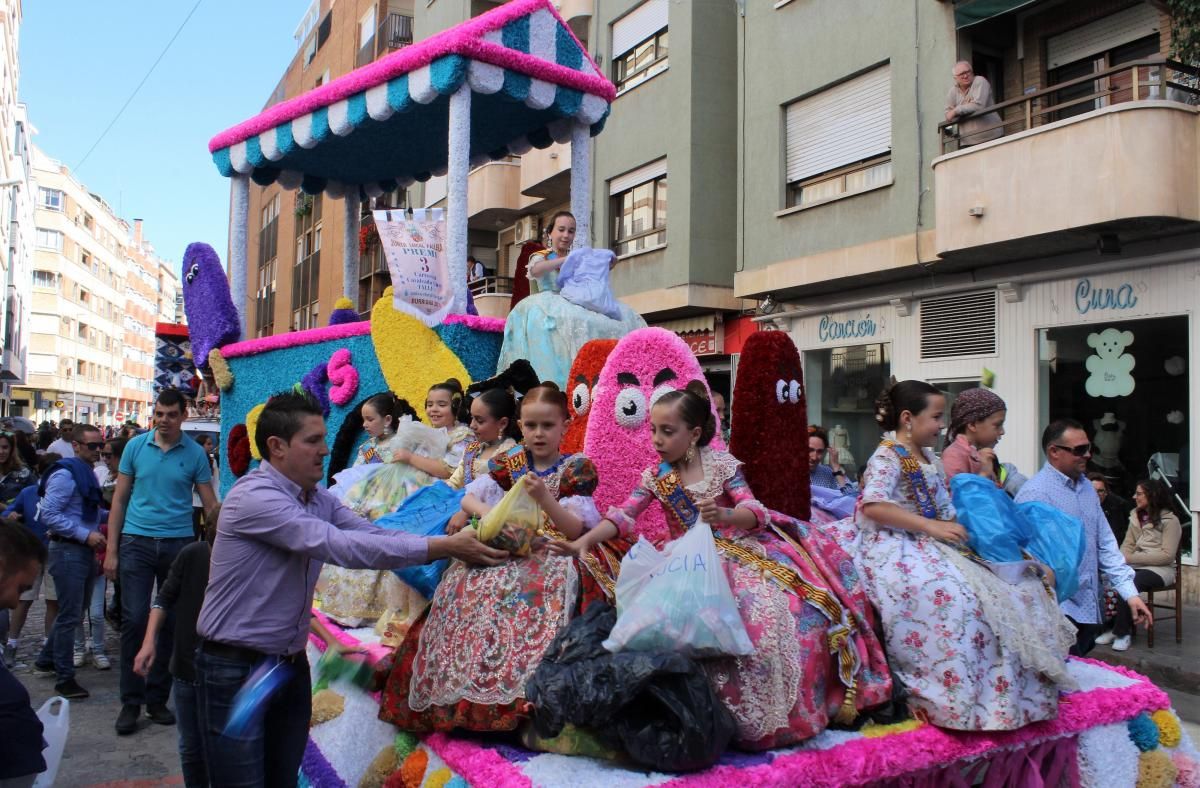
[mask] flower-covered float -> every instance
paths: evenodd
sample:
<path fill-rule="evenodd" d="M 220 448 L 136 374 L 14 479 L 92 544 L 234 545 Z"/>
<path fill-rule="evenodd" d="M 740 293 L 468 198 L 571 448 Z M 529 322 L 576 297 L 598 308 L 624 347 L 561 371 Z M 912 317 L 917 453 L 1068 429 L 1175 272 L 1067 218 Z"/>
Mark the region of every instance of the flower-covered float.
<path fill-rule="evenodd" d="M 453 281 L 466 283 L 466 175 L 473 165 L 555 142 L 572 142 L 572 205 L 580 239 L 590 238 L 589 137 L 601 130 L 616 92 L 547 0 L 514 1 L 279 105 L 215 137 L 209 147 L 220 173 L 233 179 L 232 301 L 213 277 L 213 262 L 206 251 L 184 293 L 200 345 L 213 348 L 201 357 L 222 390 L 223 491 L 257 463 L 254 435 L 257 416 L 270 394 L 299 385 L 323 404 L 331 441 L 351 411 L 369 394 L 386 390 L 418 403 L 433 384 L 455 377 L 466 387 L 497 375 L 506 322 L 465 315 L 465 288 L 457 287 L 450 316 L 432 327 L 395 308 L 389 291 L 360 322 L 352 302 L 339 302 L 326 327 L 243 341 L 246 273 L 249 180 L 343 198 L 348 228 L 343 249 L 346 297 L 355 297 L 361 201 L 436 174 L 448 174 L 446 250 Z M 301 785 L 481 786 L 584 785 L 844 785 L 900 783 L 915 785 L 1194 785 L 1200 772 L 1195 751 L 1163 693 L 1142 676 L 1089 660 L 1069 662 L 1080 689 L 1064 697 L 1056 719 L 1000 734 L 946 731 L 913 719 L 887 724 L 860 720 L 845 729 L 831 728 L 798 745 L 752 753 L 733 750 L 714 755 L 715 766 L 688 775 L 649 771 L 616 754 L 567 755 L 526 748 L 520 737 L 453 733 L 409 735 L 378 719 L 379 697 L 359 677 L 329 672 L 321 658 L 325 643 L 314 638 L 308 647 L 314 682 L 313 717 L 301 775 Z M 616 339 L 631 332 L 593 330 L 574 348 L 567 390 L 585 452 L 596 455 L 602 506 L 620 501 L 646 465 L 647 411 L 665 389 L 678 389 L 701 374 L 693 356 L 661 336 L 634 331 L 627 342 L 583 347 L 587 340 Z M 768 356 L 759 383 L 780 417 L 803 412 L 803 383 L 797 371 Z M 314 613 L 343 644 L 363 647 L 370 666 L 386 665 L 392 654 L 373 629 L 342 629 L 315 609 Z M 638 532 L 659 539 L 665 526 L 657 506 L 638 519 Z M 798 516 L 805 502 L 781 487 L 777 507 Z M 771 474 L 772 456 L 742 457 L 760 473 Z M 742 452 L 779 452 L 778 443 L 752 441 Z M 643 453 L 620 459 L 635 444 Z M 793 348 L 776 348 L 790 362 Z"/>

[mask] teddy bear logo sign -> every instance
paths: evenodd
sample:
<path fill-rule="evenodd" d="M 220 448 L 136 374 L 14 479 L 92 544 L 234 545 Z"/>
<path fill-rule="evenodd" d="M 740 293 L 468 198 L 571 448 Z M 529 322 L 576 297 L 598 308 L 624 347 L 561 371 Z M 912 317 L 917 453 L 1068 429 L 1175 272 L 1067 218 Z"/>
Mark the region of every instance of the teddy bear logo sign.
<path fill-rule="evenodd" d="M 1136 364 L 1133 356 L 1125 352 L 1126 348 L 1134 342 L 1134 334 L 1130 331 L 1123 331 L 1113 328 L 1107 328 L 1100 332 L 1089 334 L 1087 338 L 1087 344 L 1095 350 L 1095 354 L 1086 358 L 1086 368 L 1090 374 L 1084 385 L 1087 393 L 1090 397 L 1121 397 L 1130 395 L 1135 387 L 1135 381 L 1130 373 Z"/>

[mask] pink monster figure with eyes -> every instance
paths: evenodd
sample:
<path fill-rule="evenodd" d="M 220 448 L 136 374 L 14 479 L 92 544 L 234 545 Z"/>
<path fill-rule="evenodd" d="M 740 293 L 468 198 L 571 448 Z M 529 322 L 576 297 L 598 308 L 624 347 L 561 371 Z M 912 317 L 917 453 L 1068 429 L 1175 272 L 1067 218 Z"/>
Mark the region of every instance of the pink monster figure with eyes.
<path fill-rule="evenodd" d="M 672 332 L 652 327 L 635 330 L 621 339 L 608 357 L 592 392 L 592 401 L 584 443 L 584 452 L 596 466 L 599 478 L 594 500 L 602 516 L 610 506 L 621 505 L 640 481 L 643 469 L 661 462 L 653 447 L 650 431 L 649 410 L 661 395 L 670 389 L 682 389 L 692 380 L 704 380 L 698 361 L 685 342 Z M 637 518 L 638 533 L 659 546 L 670 538 L 662 506 L 650 506 Z M 718 430 L 710 445 L 719 449 L 725 449 Z"/>

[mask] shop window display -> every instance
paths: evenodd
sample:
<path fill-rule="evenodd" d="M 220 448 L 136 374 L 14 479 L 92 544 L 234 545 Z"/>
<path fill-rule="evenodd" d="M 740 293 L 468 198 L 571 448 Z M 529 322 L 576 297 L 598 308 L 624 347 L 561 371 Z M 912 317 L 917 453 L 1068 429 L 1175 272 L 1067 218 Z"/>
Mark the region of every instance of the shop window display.
<path fill-rule="evenodd" d="M 1082 422 L 1093 442 L 1093 455 L 1089 469 L 1104 474 L 1114 492 L 1128 499 L 1139 479 L 1161 474 L 1174 491 L 1175 506 L 1181 516 L 1190 505 L 1190 479 L 1188 450 L 1189 392 L 1187 369 L 1189 325 L 1187 317 L 1179 316 L 1043 329 L 1038 332 L 1039 360 L 1039 430 L 1052 419 L 1068 417 Z M 1184 559 L 1192 556 L 1194 541 L 1190 516 L 1184 516 Z"/>
<path fill-rule="evenodd" d="M 874 418 L 874 400 L 885 387 L 891 374 L 891 350 L 889 342 L 871 344 L 807 351 L 803 353 L 808 397 L 810 422 L 822 424 L 829 432 L 830 446 L 838 448 L 839 460 L 852 479 L 879 442 L 879 429 Z"/>

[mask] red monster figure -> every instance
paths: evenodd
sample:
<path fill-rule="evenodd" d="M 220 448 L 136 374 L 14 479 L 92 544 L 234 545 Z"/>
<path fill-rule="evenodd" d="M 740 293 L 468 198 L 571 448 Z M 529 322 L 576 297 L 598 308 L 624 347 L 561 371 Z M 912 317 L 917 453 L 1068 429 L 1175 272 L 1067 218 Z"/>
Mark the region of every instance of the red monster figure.
<path fill-rule="evenodd" d="M 571 421 L 562 441 L 561 452 L 566 455 L 582 452 L 584 448 L 584 442 L 592 398 L 604 363 L 617 343 L 617 339 L 596 339 L 585 343 L 574 360 L 567 379 L 568 408 L 570 412 Z"/>
<path fill-rule="evenodd" d="M 788 334 L 780 331 L 761 331 L 748 337 L 742 351 L 733 395 L 730 452 L 744 463 L 743 474 L 756 497 L 769 508 L 801 520 L 809 520 L 811 495 L 807 449 L 807 413 L 800 356 Z"/>

